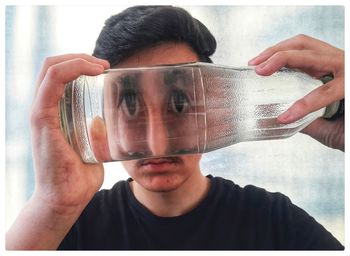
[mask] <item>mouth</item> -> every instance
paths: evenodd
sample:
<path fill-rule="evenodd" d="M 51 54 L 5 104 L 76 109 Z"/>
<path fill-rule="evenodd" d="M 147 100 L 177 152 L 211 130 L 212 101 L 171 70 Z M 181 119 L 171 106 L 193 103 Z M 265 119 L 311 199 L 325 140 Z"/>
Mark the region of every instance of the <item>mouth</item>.
<path fill-rule="evenodd" d="M 174 158 L 166 157 L 168 158 L 160 158 L 146 159 L 141 162 L 141 165 L 156 164 L 170 163 L 174 163 L 176 162 Z"/>
<path fill-rule="evenodd" d="M 161 158 L 155 158 L 140 160 L 139 162 L 139 166 L 149 171 L 155 171 L 159 172 L 169 170 L 169 168 L 173 168 L 178 164 L 179 164 L 181 159 L 177 157 L 163 157 Z"/>

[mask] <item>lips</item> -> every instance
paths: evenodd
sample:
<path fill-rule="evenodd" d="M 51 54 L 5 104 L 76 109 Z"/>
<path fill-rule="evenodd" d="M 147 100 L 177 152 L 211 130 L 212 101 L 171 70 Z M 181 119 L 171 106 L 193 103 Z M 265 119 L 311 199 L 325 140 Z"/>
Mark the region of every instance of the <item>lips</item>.
<path fill-rule="evenodd" d="M 174 159 L 166 158 L 156 158 L 154 159 L 147 159 L 142 161 L 141 165 L 146 165 L 150 164 L 155 165 L 167 163 L 175 163 Z"/>
<path fill-rule="evenodd" d="M 160 172 L 169 171 L 175 167 L 180 161 L 180 158 L 176 157 L 166 157 L 162 158 L 156 158 L 140 160 L 139 162 L 139 166 L 143 169 L 148 171 L 149 172 Z"/>

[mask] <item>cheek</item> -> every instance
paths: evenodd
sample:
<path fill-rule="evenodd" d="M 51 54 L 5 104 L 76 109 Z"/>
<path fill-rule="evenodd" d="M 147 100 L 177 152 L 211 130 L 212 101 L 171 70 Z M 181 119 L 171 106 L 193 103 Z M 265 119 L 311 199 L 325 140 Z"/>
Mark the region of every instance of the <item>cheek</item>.
<path fill-rule="evenodd" d="M 126 161 L 122 162 L 122 164 L 125 169 L 131 177 L 132 177 L 136 176 L 134 175 L 136 170 L 136 161 L 134 160 L 129 160 L 131 161 Z"/>
<path fill-rule="evenodd" d="M 200 160 L 201 160 L 202 155 L 200 154 L 192 154 L 190 155 L 186 155 L 181 157 L 185 166 L 186 169 L 193 170 L 198 168 Z"/>

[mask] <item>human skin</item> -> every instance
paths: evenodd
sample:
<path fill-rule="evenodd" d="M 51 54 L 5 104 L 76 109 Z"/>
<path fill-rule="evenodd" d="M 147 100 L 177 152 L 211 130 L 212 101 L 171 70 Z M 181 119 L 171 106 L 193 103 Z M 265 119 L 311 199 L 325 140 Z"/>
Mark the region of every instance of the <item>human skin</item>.
<path fill-rule="evenodd" d="M 265 50 L 253 59 L 249 61 L 249 65 L 255 65 L 257 74 L 268 76 L 283 67 L 297 68 L 305 72 L 314 77 L 319 78 L 330 73 L 334 76 L 333 80 L 315 89 L 307 95 L 297 101 L 285 112 L 280 115 L 277 120 L 281 123 L 290 123 L 302 118 L 308 114 L 344 98 L 344 51 L 324 42 L 305 35 L 298 35 L 294 37 L 281 42 Z M 326 146 L 344 151 L 344 116 L 334 121 L 329 121 L 322 118 L 317 119 L 302 131 L 320 142 Z"/>
<path fill-rule="evenodd" d="M 84 164 L 65 139 L 60 129 L 58 103 L 61 98 L 66 83 L 75 79 L 82 75 L 99 75 L 110 66 L 108 62 L 83 54 L 70 54 L 47 58 L 44 63 L 40 74 L 35 98 L 32 106 L 31 119 L 32 144 L 35 173 L 35 189 L 30 199 L 9 230 L 6 235 L 6 249 L 55 249 L 74 223 L 82 211 L 103 182 L 104 173 L 102 164 L 91 165 Z"/>
<path fill-rule="evenodd" d="M 103 181 L 103 164 L 84 164 L 65 139 L 60 128 L 58 112 L 58 103 L 63 93 L 65 84 L 81 75 L 99 75 L 110 66 L 107 62 L 87 55 L 79 54 L 71 54 L 48 58 L 44 64 L 39 78 L 38 87 L 32 110 L 31 120 L 33 157 L 35 165 L 35 190 L 29 201 L 6 234 L 6 249 L 56 249 L 92 197 L 99 189 Z M 137 199 L 151 211 L 160 216 L 175 216 L 185 213 L 197 205 L 205 197 L 210 183 L 200 172 L 199 167 L 200 155 L 190 155 L 175 159 L 154 159 L 148 162 L 128 161 L 123 164 L 132 178 L 131 187 Z M 249 62 L 253 65 L 257 65 L 256 72 L 262 75 L 269 75 L 283 66 L 299 68 L 316 77 L 330 72 L 336 77 L 333 81 L 319 88 L 291 107 L 286 114 L 279 117 L 279 121 L 288 123 L 344 97 L 344 52 L 320 41 L 304 36 L 299 36 L 276 45 Z M 168 64 L 197 61 L 198 57 L 187 45 L 169 43 L 141 51 L 122 62 L 116 67 L 130 67 L 150 65 Z M 308 127 L 304 131 L 329 146 L 337 148 L 344 148 L 344 121 L 339 120 L 334 123 L 324 124 L 324 120 L 317 120 Z M 154 151 L 163 145 L 154 144 Z"/>
<path fill-rule="evenodd" d="M 6 249 L 56 249 L 93 196 L 99 189 L 103 182 L 104 171 L 102 164 L 85 164 L 67 142 L 61 132 L 58 113 L 58 103 L 63 93 L 65 84 L 77 78 L 81 75 L 99 75 L 109 67 L 109 62 L 82 54 L 70 54 L 60 56 L 50 57 L 45 61 L 40 74 L 36 96 L 33 104 L 31 118 L 33 157 L 35 165 L 35 190 L 30 199 L 6 234 Z M 199 168 L 199 161 L 202 155 L 190 155 L 181 157 L 166 159 L 157 159 L 144 163 L 141 168 L 136 161 L 131 161 L 124 164 L 130 175 L 135 180 L 131 185 L 137 199 L 155 213 L 161 216 L 178 215 L 191 209 L 197 205 L 205 195 L 209 186 L 208 179 L 201 174 Z M 135 55 L 123 62 L 119 66 L 129 67 L 137 65 L 174 63 L 195 61 L 199 59 L 191 48 L 184 44 L 174 44 L 170 43 Z M 153 150 L 158 150 L 161 145 L 155 144 Z M 172 196 L 167 196 L 169 191 L 173 191 Z"/>
<path fill-rule="evenodd" d="M 176 216 L 187 212 L 198 204 L 205 195 L 209 186 L 209 180 L 201 174 L 199 166 L 200 154 L 180 156 L 163 158 L 155 158 L 147 160 L 133 160 L 123 162 L 123 165 L 133 180 L 130 184 L 136 198 L 146 207 L 155 214 L 163 217 Z M 187 44 L 181 43 L 164 43 L 152 48 L 141 51 L 118 64 L 115 68 L 122 68 L 171 64 L 194 62 L 199 60 L 197 55 Z M 148 132 L 149 146 L 154 155 L 162 155 L 166 150 L 164 141 L 166 136 L 163 127 L 159 126 L 152 126 L 152 122 L 157 123 L 160 117 L 159 109 L 154 108 L 149 116 L 151 116 L 150 127 Z M 149 95 L 150 101 L 153 96 Z"/>
<path fill-rule="evenodd" d="M 112 69 L 104 78 L 104 115 L 105 129 L 92 129 L 96 132 L 106 130 L 109 139 L 102 142 L 108 146 L 112 160 L 128 160 L 140 158 L 154 158 L 164 156 L 194 153 L 198 152 L 198 131 L 196 115 L 198 107 L 195 98 L 192 68 L 173 66 L 160 66 L 151 68 L 133 69 Z M 108 154 L 103 154 L 103 161 L 109 158 Z M 102 146 L 93 152 L 99 153 Z M 100 140 L 101 136 L 93 136 Z M 158 144 L 162 148 L 156 147 Z"/>

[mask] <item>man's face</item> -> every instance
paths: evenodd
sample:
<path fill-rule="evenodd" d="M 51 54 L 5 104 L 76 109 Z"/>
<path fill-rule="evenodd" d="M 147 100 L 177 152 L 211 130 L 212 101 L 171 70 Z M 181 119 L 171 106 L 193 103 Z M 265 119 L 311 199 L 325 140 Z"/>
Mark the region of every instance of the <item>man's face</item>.
<path fill-rule="evenodd" d="M 125 83 L 117 88 L 124 91 L 114 92 L 110 91 L 109 95 L 116 95 L 121 99 L 114 111 L 112 118 L 119 118 L 115 122 L 118 126 L 106 126 L 110 133 L 117 133 L 116 137 L 120 138 L 118 152 L 110 152 L 114 154 L 119 154 L 145 152 L 154 157 L 146 160 L 134 160 L 123 162 L 124 167 L 135 181 L 147 190 L 162 192 L 174 190 L 183 184 L 194 172 L 199 171 L 200 154 L 187 155 L 174 157 L 156 157 L 169 154 L 168 149 L 189 150 L 181 145 L 195 145 L 195 141 L 191 142 L 191 138 L 169 140 L 169 136 L 176 138 L 176 134 L 182 134 L 181 129 L 186 129 L 188 134 L 193 124 L 193 117 L 190 113 L 186 114 L 187 109 L 186 100 L 190 101 L 191 97 L 185 88 L 186 81 L 177 80 L 174 74 L 154 74 L 150 72 L 144 75 L 136 76 L 124 76 L 121 80 Z M 165 43 L 156 47 L 141 51 L 118 64 L 115 68 L 124 68 L 193 62 L 198 61 L 198 57 L 187 44 Z M 142 103 L 136 100 L 136 93 L 142 94 Z M 146 141 L 148 142 L 137 145 L 132 141 Z M 136 90 L 134 85 L 138 79 L 139 85 Z M 168 107 L 166 118 L 163 112 Z M 110 149 L 117 149 L 117 147 L 110 145 Z M 187 74 L 181 74 L 181 78 L 185 78 Z M 164 81 L 173 81 L 165 85 Z"/>

